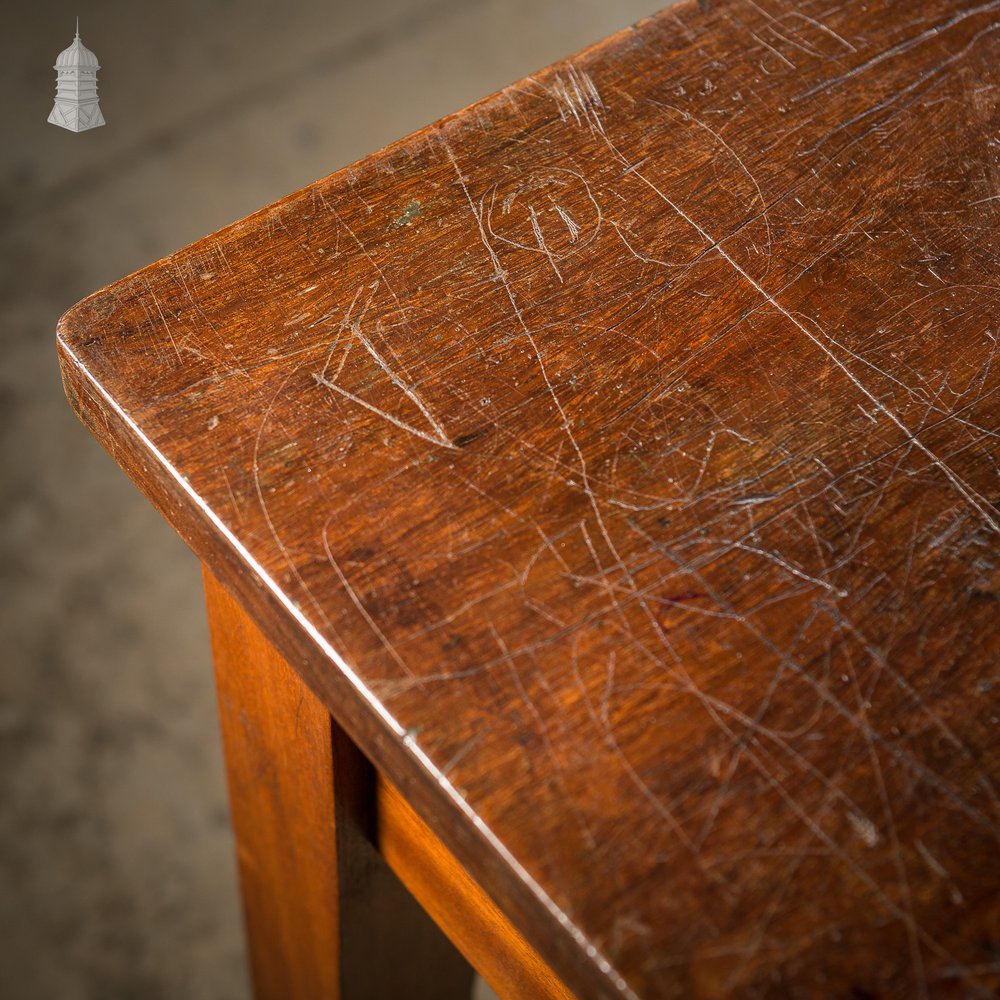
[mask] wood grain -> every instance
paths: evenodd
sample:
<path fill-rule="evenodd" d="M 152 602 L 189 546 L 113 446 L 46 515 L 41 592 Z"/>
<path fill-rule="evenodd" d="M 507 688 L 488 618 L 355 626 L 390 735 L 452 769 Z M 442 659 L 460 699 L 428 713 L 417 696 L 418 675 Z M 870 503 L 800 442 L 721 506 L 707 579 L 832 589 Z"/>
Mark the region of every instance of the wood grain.
<path fill-rule="evenodd" d="M 370 842 L 375 802 L 375 775 L 368 763 L 225 589 L 206 571 L 205 584 L 218 689 L 220 714 L 255 999 L 260 1000 L 384 1000 L 390 996 L 423 1000 L 469 1000 L 473 972 L 378 857 Z"/>
<path fill-rule="evenodd" d="M 376 790 L 377 805 L 374 840 L 391 869 L 502 1000 L 573 1000 L 572 995 L 556 977 L 530 944 L 505 917 L 391 784 L 378 775 Z"/>
<path fill-rule="evenodd" d="M 571 989 L 586 997 L 985 996 L 1000 988 L 1000 772 L 997 339 L 1000 194 L 1000 2 L 705 0 L 679 5 L 321 181 L 83 301 L 60 322 L 59 351 L 69 396 L 92 430 L 244 605 L 332 713 Z"/>

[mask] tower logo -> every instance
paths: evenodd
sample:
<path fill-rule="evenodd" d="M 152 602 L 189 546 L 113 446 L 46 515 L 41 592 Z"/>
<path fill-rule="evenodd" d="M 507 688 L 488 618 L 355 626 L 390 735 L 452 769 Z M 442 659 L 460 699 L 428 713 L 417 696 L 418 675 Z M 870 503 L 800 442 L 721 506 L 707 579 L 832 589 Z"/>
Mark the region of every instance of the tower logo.
<path fill-rule="evenodd" d="M 54 106 L 48 118 L 48 122 L 73 131 L 78 132 L 104 125 L 105 121 L 99 106 L 97 91 L 97 71 L 101 68 L 96 55 L 84 46 L 79 36 L 79 18 L 77 18 L 76 34 L 73 43 L 58 55 L 54 68 L 57 74 L 57 86 Z"/>

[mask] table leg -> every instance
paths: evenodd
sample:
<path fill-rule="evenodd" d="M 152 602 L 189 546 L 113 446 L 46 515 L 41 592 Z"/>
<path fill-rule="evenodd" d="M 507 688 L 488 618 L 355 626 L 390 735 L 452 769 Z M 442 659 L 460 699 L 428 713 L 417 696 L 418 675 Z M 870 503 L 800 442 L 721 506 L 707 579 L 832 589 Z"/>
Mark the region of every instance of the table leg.
<path fill-rule="evenodd" d="M 472 970 L 409 895 L 374 850 L 369 839 L 376 779 L 370 764 L 225 589 L 206 571 L 204 576 L 224 747 L 254 990 L 257 1000 L 409 1000 L 470 997 Z"/>

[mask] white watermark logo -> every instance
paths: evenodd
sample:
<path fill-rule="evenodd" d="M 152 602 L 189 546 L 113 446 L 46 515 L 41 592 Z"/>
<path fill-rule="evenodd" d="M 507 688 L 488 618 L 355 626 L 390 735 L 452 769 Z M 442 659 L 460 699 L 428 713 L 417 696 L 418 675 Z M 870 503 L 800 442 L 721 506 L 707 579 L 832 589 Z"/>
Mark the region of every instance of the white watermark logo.
<path fill-rule="evenodd" d="M 84 46 L 79 36 L 79 18 L 77 18 L 76 33 L 73 43 L 58 55 L 54 68 L 57 75 L 57 85 L 55 101 L 47 122 L 78 132 L 104 125 L 105 121 L 99 106 L 97 91 L 97 71 L 101 68 L 96 55 Z"/>

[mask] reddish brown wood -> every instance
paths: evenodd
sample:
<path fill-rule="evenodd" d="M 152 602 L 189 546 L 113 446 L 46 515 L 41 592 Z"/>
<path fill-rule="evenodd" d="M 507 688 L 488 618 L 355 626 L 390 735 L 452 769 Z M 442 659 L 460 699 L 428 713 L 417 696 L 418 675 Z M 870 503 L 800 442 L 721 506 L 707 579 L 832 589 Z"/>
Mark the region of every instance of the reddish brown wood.
<path fill-rule="evenodd" d="M 206 572 L 205 583 L 234 827 L 255 997 L 259 1000 L 381 1000 L 388 997 L 468 1000 L 472 973 L 374 853 L 368 839 L 375 789 L 374 775 L 368 763 L 230 595 Z"/>
<path fill-rule="evenodd" d="M 368 755 L 565 982 L 583 996 L 983 996 L 1000 987 L 1000 712 L 998 708 L 998 283 L 1000 2 L 706 0 L 680 5 L 299 192 L 82 302 L 60 322 L 60 357 L 70 398 L 98 437 L 245 606 Z"/>
<path fill-rule="evenodd" d="M 260 998 L 340 997 L 340 932 L 337 815 L 330 720 L 322 705 L 306 696 L 302 684 L 265 642 L 225 591 L 206 573 L 205 582 L 231 802 L 255 993 Z M 364 775 L 348 753 L 338 761 L 336 788 L 355 792 Z"/>
<path fill-rule="evenodd" d="M 390 867 L 439 926 L 503 1000 L 572 1000 L 572 995 L 557 978 L 531 945 L 509 921 L 389 782 L 378 775 L 376 792 L 377 804 L 374 840 Z"/>

